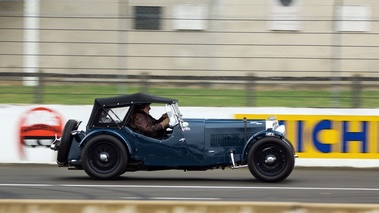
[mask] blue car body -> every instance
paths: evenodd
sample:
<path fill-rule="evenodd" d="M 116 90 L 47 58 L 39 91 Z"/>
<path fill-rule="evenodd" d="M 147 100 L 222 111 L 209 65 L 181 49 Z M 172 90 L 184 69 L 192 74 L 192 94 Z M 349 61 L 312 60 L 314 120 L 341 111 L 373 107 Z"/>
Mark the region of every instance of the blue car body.
<path fill-rule="evenodd" d="M 177 100 L 158 97 L 140 93 L 131 95 L 113 97 L 105 99 L 96 99 L 90 118 L 85 131 L 77 130 L 80 122 L 71 119 L 66 124 L 61 138 L 53 142 L 51 149 L 58 151 L 57 161 L 59 166 L 67 167 L 71 169 L 84 169 L 88 175 L 96 179 L 114 179 L 126 172 L 143 170 L 147 171 L 171 169 L 190 170 L 204 170 L 230 167 L 234 169 L 249 167 L 250 172 L 259 180 L 270 182 L 277 182 L 286 179 L 293 170 L 295 154 L 292 144 L 285 137 L 284 126 L 280 126 L 275 117 L 267 120 L 209 119 L 186 119 L 180 114 L 177 104 Z M 165 103 L 167 111 L 170 116 L 170 127 L 164 138 L 154 138 L 146 136 L 133 130 L 128 124 L 135 105 L 142 103 Z M 113 111 L 125 107 L 119 115 Z M 107 118 L 105 122 L 101 122 L 104 113 Z M 124 103 L 120 100 L 129 99 Z M 111 112 L 115 114 L 112 118 Z"/>

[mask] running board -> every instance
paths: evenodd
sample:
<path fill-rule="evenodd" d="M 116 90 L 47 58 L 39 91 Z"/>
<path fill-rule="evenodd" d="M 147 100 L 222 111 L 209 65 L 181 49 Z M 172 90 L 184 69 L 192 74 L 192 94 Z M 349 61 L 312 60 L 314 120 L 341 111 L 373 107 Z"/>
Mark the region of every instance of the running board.
<path fill-rule="evenodd" d="M 232 152 L 231 150 L 230 155 L 232 163 L 231 169 L 236 169 L 245 168 L 249 165 L 236 165 L 235 163 L 233 150 Z"/>

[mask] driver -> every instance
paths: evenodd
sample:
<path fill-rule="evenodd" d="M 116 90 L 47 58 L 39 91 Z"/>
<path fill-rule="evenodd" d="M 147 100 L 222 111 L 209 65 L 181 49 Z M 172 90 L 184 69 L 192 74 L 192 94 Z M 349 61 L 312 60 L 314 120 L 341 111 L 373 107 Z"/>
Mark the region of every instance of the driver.
<path fill-rule="evenodd" d="M 163 114 L 160 119 L 157 120 L 151 116 L 149 112 L 151 108 L 150 107 L 151 103 L 148 103 L 144 104 L 138 105 L 134 113 L 131 118 L 131 122 L 130 125 L 135 131 L 147 136 L 157 138 L 164 136 L 166 127 L 168 127 L 170 121 L 167 115 L 167 113 Z"/>

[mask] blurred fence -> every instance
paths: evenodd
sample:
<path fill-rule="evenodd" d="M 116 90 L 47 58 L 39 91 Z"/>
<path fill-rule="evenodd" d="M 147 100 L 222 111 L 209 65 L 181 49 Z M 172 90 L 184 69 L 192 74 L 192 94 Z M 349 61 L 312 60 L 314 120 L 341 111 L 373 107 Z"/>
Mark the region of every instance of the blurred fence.
<path fill-rule="evenodd" d="M 286 99 L 297 99 L 301 102 L 306 102 L 311 99 L 324 98 L 332 100 L 345 99 L 350 100 L 348 105 L 339 107 L 347 107 L 358 108 L 362 107 L 363 100 L 377 97 L 367 97 L 363 92 L 363 84 L 369 84 L 377 82 L 379 78 L 364 78 L 358 75 L 351 77 L 342 77 L 339 79 L 340 87 L 349 92 L 345 95 L 341 94 L 333 97 L 333 92 L 331 96 L 323 97 L 313 93 L 319 90 L 324 90 L 329 87 L 330 78 L 326 77 L 270 77 L 242 76 L 174 76 L 149 75 L 147 72 L 140 75 L 124 75 L 102 74 L 74 74 L 52 73 L 36 73 L 0 72 L 0 76 L 3 83 L 5 82 L 11 85 L 21 85 L 26 77 L 39 82 L 29 94 L 34 96 L 34 103 L 43 103 L 44 97 L 48 92 L 44 90 L 45 86 L 60 85 L 68 86 L 73 84 L 77 86 L 92 84 L 98 84 L 107 85 L 118 84 L 121 91 L 125 85 L 133 86 L 139 88 L 139 92 L 149 92 L 151 88 L 162 87 L 162 84 L 172 88 L 172 93 L 167 95 L 175 96 L 179 98 L 175 90 L 179 91 L 184 88 L 203 88 L 202 96 L 214 97 L 214 94 L 205 91 L 212 89 L 228 88 L 236 90 L 242 90 L 246 100 L 244 106 L 257 106 L 256 100 L 260 98 L 283 99 L 283 106 L 288 106 L 284 103 Z M 274 92 L 279 90 L 288 91 L 288 94 L 282 94 L 278 96 L 274 93 L 270 95 L 262 97 L 258 94 L 258 90 L 272 91 Z M 294 94 L 290 91 L 299 91 L 302 90 L 309 91 L 307 96 Z M 325 107 L 333 105 L 333 102 L 310 106 L 313 107 Z M 185 98 L 194 94 L 181 94 L 180 98 Z M 59 93 L 54 95 L 60 96 L 65 94 L 65 89 Z M 8 95 L 20 95 L 19 93 L 7 92 Z M 93 93 L 94 98 L 102 95 L 97 93 Z M 0 97 L 5 93 L 0 92 Z M 115 95 L 113 94 L 102 94 L 103 95 Z M 301 107 L 302 105 L 296 106 Z"/>
<path fill-rule="evenodd" d="M 379 104 L 377 81 L 379 77 L 379 18 L 375 16 L 379 8 L 378 0 L 357 0 L 352 7 L 348 1 L 340 0 L 315 2 L 303 0 L 289 1 L 272 0 L 232 1 L 197 0 L 185 3 L 175 0 L 150 1 L 146 0 L 120 0 L 116 1 L 95 0 L 78 0 L 74 1 L 54 0 L 0 0 L 0 85 L 15 85 L 37 87 L 33 90 L 37 103 L 43 95 L 48 93 L 43 87 L 50 84 L 70 85 L 82 83 L 92 84 L 99 83 L 112 85 L 116 83 L 120 85 L 117 93 L 126 93 L 129 86 L 138 86 L 143 91 L 148 91 L 152 87 L 195 87 L 204 89 L 203 96 L 215 96 L 208 89 L 213 88 L 242 90 L 246 100 L 243 105 L 254 106 L 269 106 L 270 101 L 264 102 L 259 100 L 270 99 L 277 101 L 276 106 L 293 106 L 285 102 L 297 99 L 295 106 L 301 106 L 311 100 L 320 99 L 307 107 L 365 107 L 376 108 Z M 18 95 L 10 92 L 3 89 L 0 95 Z M 259 93 L 262 91 L 275 91 L 271 94 Z M 301 90 L 307 91 L 300 95 L 295 93 Z M 327 93 L 318 94 L 319 90 Z"/>

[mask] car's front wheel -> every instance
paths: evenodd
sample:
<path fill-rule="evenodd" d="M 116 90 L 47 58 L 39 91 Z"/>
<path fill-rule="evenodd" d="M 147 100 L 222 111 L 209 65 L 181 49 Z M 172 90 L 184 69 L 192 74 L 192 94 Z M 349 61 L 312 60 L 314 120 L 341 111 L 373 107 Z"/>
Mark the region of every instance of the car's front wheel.
<path fill-rule="evenodd" d="M 251 173 L 256 179 L 267 182 L 278 182 L 283 180 L 287 178 L 291 173 L 294 167 L 295 162 L 295 158 L 294 153 L 291 147 L 287 142 L 275 137 L 267 137 L 259 140 L 254 143 L 251 148 L 248 155 L 248 167 Z"/>
<path fill-rule="evenodd" d="M 116 138 L 112 136 L 108 135 L 99 135 L 90 139 L 84 146 L 82 152 L 82 166 L 86 173 L 91 177 L 97 179 L 114 179 L 119 177 L 124 171 L 127 165 L 128 158 L 128 154 L 122 142 Z"/>

